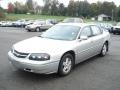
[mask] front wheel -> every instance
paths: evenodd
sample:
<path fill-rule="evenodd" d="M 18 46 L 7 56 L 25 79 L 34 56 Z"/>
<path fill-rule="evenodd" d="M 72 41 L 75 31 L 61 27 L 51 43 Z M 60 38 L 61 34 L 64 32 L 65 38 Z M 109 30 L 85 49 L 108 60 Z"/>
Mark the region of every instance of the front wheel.
<path fill-rule="evenodd" d="M 73 67 L 74 63 L 74 59 L 72 55 L 68 53 L 64 55 L 61 60 L 59 64 L 58 73 L 61 77 L 62 76 L 68 75 L 71 71 Z"/>
<path fill-rule="evenodd" d="M 29 32 L 30 32 L 30 30 L 26 30 Z"/>
<path fill-rule="evenodd" d="M 114 32 L 112 33 L 115 35 L 118 33 Z"/>
<path fill-rule="evenodd" d="M 36 29 L 36 32 L 40 32 L 40 28 L 38 26 Z"/>
<path fill-rule="evenodd" d="M 101 56 L 105 56 L 108 50 L 108 47 L 107 43 L 105 43 L 102 48 L 100 55 Z"/>

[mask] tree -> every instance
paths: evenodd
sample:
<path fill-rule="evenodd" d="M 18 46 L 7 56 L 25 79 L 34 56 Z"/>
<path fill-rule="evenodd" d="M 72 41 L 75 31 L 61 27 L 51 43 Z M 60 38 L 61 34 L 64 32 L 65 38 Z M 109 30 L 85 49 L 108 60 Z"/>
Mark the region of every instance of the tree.
<path fill-rule="evenodd" d="M 64 4 L 62 3 L 60 3 L 58 9 L 59 15 L 65 16 L 66 15 L 65 8 Z"/>
<path fill-rule="evenodd" d="M 17 0 L 14 4 L 15 9 L 15 13 L 18 14 L 26 14 L 28 12 L 28 8 L 26 4 L 25 5 L 20 3 L 21 2 L 17 2 Z"/>
<path fill-rule="evenodd" d="M 88 0 L 84 0 L 83 3 L 83 8 L 82 6 L 83 10 L 82 8 L 83 12 L 82 10 L 82 16 L 87 17 L 90 15 L 90 4 L 86 1 Z"/>
<path fill-rule="evenodd" d="M 33 0 L 27 0 L 25 4 L 23 4 L 17 1 L 14 4 L 10 3 L 8 5 L 8 13 L 16 13 L 25 14 L 29 12 L 29 13 L 38 14 L 38 13 L 41 14 L 41 13 L 47 15 L 58 15 L 67 16 L 65 15 L 78 17 L 82 16 L 83 17 L 92 17 L 96 16 L 100 14 L 105 14 L 109 16 L 113 16 L 115 18 L 119 18 L 120 16 L 120 7 L 115 7 L 117 6 L 113 3 L 115 2 L 106 2 L 108 1 L 94 3 L 90 4 L 87 0 L 79 1 L 81 0 L 74 1 L 76 0 L 70 0 L 68 5 L 66 8 L 63 3 L 59 3 L 58 0 L 43 0 L 44 4 L 44 6 L 42 7 L 37 4 L 37 2 L 33 2 Z"/>
<path fill-rule="evenodd" d="M 98 9 L 99 9 L 98 5 L 96 3 L 92 3 L 90 6 L 90 16 L 93 17 L 98 15 L 99 11 Z"/>
<path fill-rule="evenodd" d="M 70 0 L 68 6 L 68 15 L 70 16 L 74 16 L 74 12 L 75 8 L 74 4 L 74 0 Z"/>
<path fill-rule="evenodd" d="M 58 15 L 58 6 L 57 8 L 58 4 L 58 0 L 52 0 L 51 3 L 50 14 L 53 15 Z"/>
<path fill-rule="evenodd" d="M 82 16 L 86 17 L 89 16 L 90 12 L 90 5 L 87 1 L 87 0 L 82 1 L 78 1 L 74 2 L 74 0 L 70 0 L 68 7 L 68 15 L 71 16 Z"/>
<path fill-rule="evenodd" d="M 51 15 L 58 15 L 58 7 L 59 5 L 58 0 L 43 0 L 44 4 L 43 11 L 42 9 L 42 14 Z"/>
<path fill-rule="evenodd" d="M 51 4 L 51 0 L 43 0 L 44 4 L 42 11 L 42 14 L 49 15 L 50 15 Z"/>
<path fill-rule="evenodd" d="M 120 21 L 120 6 L 116 8 L 115 16 L 115 20 L 118 21 Z"/>
<path fill-rule="evenodd" d="M 14 13 L 14 11 L 15 9 L 13 4 L 12 3 L 8 3 L 8 7 L 7 12 L 10 13 Z"/>
<path fill-rule="evenodd" d="M 29 10 L 33 10 L 33 1 L 31 0 L 27 0 L 26 4 Z"/>
<path fill-rule="evenodd" d="M 75 2 L 74 3 L 74 15 L 76 16 L 80 16 L 80 10 L 79 6 L 80 4 L 79 3 L 81 2 L 77 1 Z"/>
<path fill-rule="evenodd" d="M 36 3 L 38 2 L 33 2 L 33 4 L 34 14 L 41 14 L 42 8 L 41 6 Z"/>
<path fill-rule="evenodd" d="M 14 4 L 15 10 L 15 11 L 16 14 L 20 13 L 20 7 L 21 5 L 17 0 Z"/>
<path fill-rule="evenodd" d="M 35 10 L 36 15 L 37 14 L 41 14 L 42 12 L 42 7 L 38 5 Z"/>
<path fill-rule="evenodd" d="M 105 2 L 107 1 L 103 2 L 103 4 L 101 6 L 101 13 L 103 13 L 107 15 L 112 16 L 112 9 L 115 9 L 116 7 L 114 3 L 112 2 Z"/>

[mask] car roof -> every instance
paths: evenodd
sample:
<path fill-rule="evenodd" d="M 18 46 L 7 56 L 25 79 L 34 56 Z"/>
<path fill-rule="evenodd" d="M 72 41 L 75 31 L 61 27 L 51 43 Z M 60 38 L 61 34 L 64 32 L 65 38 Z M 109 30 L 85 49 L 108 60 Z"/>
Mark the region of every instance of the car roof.
<path fill-rule="evenodd" d="M 93 24 L 83 23 L 60 23 L 56 25 L 67 25 L 74 26 L 78 26 L 82 28 L 83 27 L 91 25 L 95 25 L 97 24 Z"/>
<path fill-rule="evenodd" d="M 74 17 L 76 18 L 72 17 L 70 18 L 66 18 L 63 20 L 68 19 L 77 19 L 84 20 L 81 18 Z"/>

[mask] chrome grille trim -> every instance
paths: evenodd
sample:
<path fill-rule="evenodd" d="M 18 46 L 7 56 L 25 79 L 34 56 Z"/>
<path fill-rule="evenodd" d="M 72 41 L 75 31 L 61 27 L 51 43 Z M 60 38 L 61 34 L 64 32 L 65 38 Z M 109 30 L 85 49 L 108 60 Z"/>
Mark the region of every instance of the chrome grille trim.
<path fill-rule="evenodd" d="M 19 52 L 15 50 L 13 50 L 13 54 L 17 57 L 22 58 L 26 58 L 29 54 L 30 53 L 25 53 Z"/>

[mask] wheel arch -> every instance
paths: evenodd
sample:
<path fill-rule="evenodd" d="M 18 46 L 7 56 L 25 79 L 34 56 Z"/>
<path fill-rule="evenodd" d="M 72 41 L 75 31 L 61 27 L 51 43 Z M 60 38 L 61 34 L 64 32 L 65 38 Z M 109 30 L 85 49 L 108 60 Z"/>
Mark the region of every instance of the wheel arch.
<path fill-rule="evenodd" d="M 40 27 L 39 26 L 35 27 L 40 29 Z"/>
<path fill-rule="evenodd" d="M 71 50 L 70 50 L 66 52 L 62 55 L 60 61 L 64 55 L 68 53 L 69 53 L 73 56 L 74 62 L 75 65 L 75 58 L 76 60 L 75 51 Z"/>

